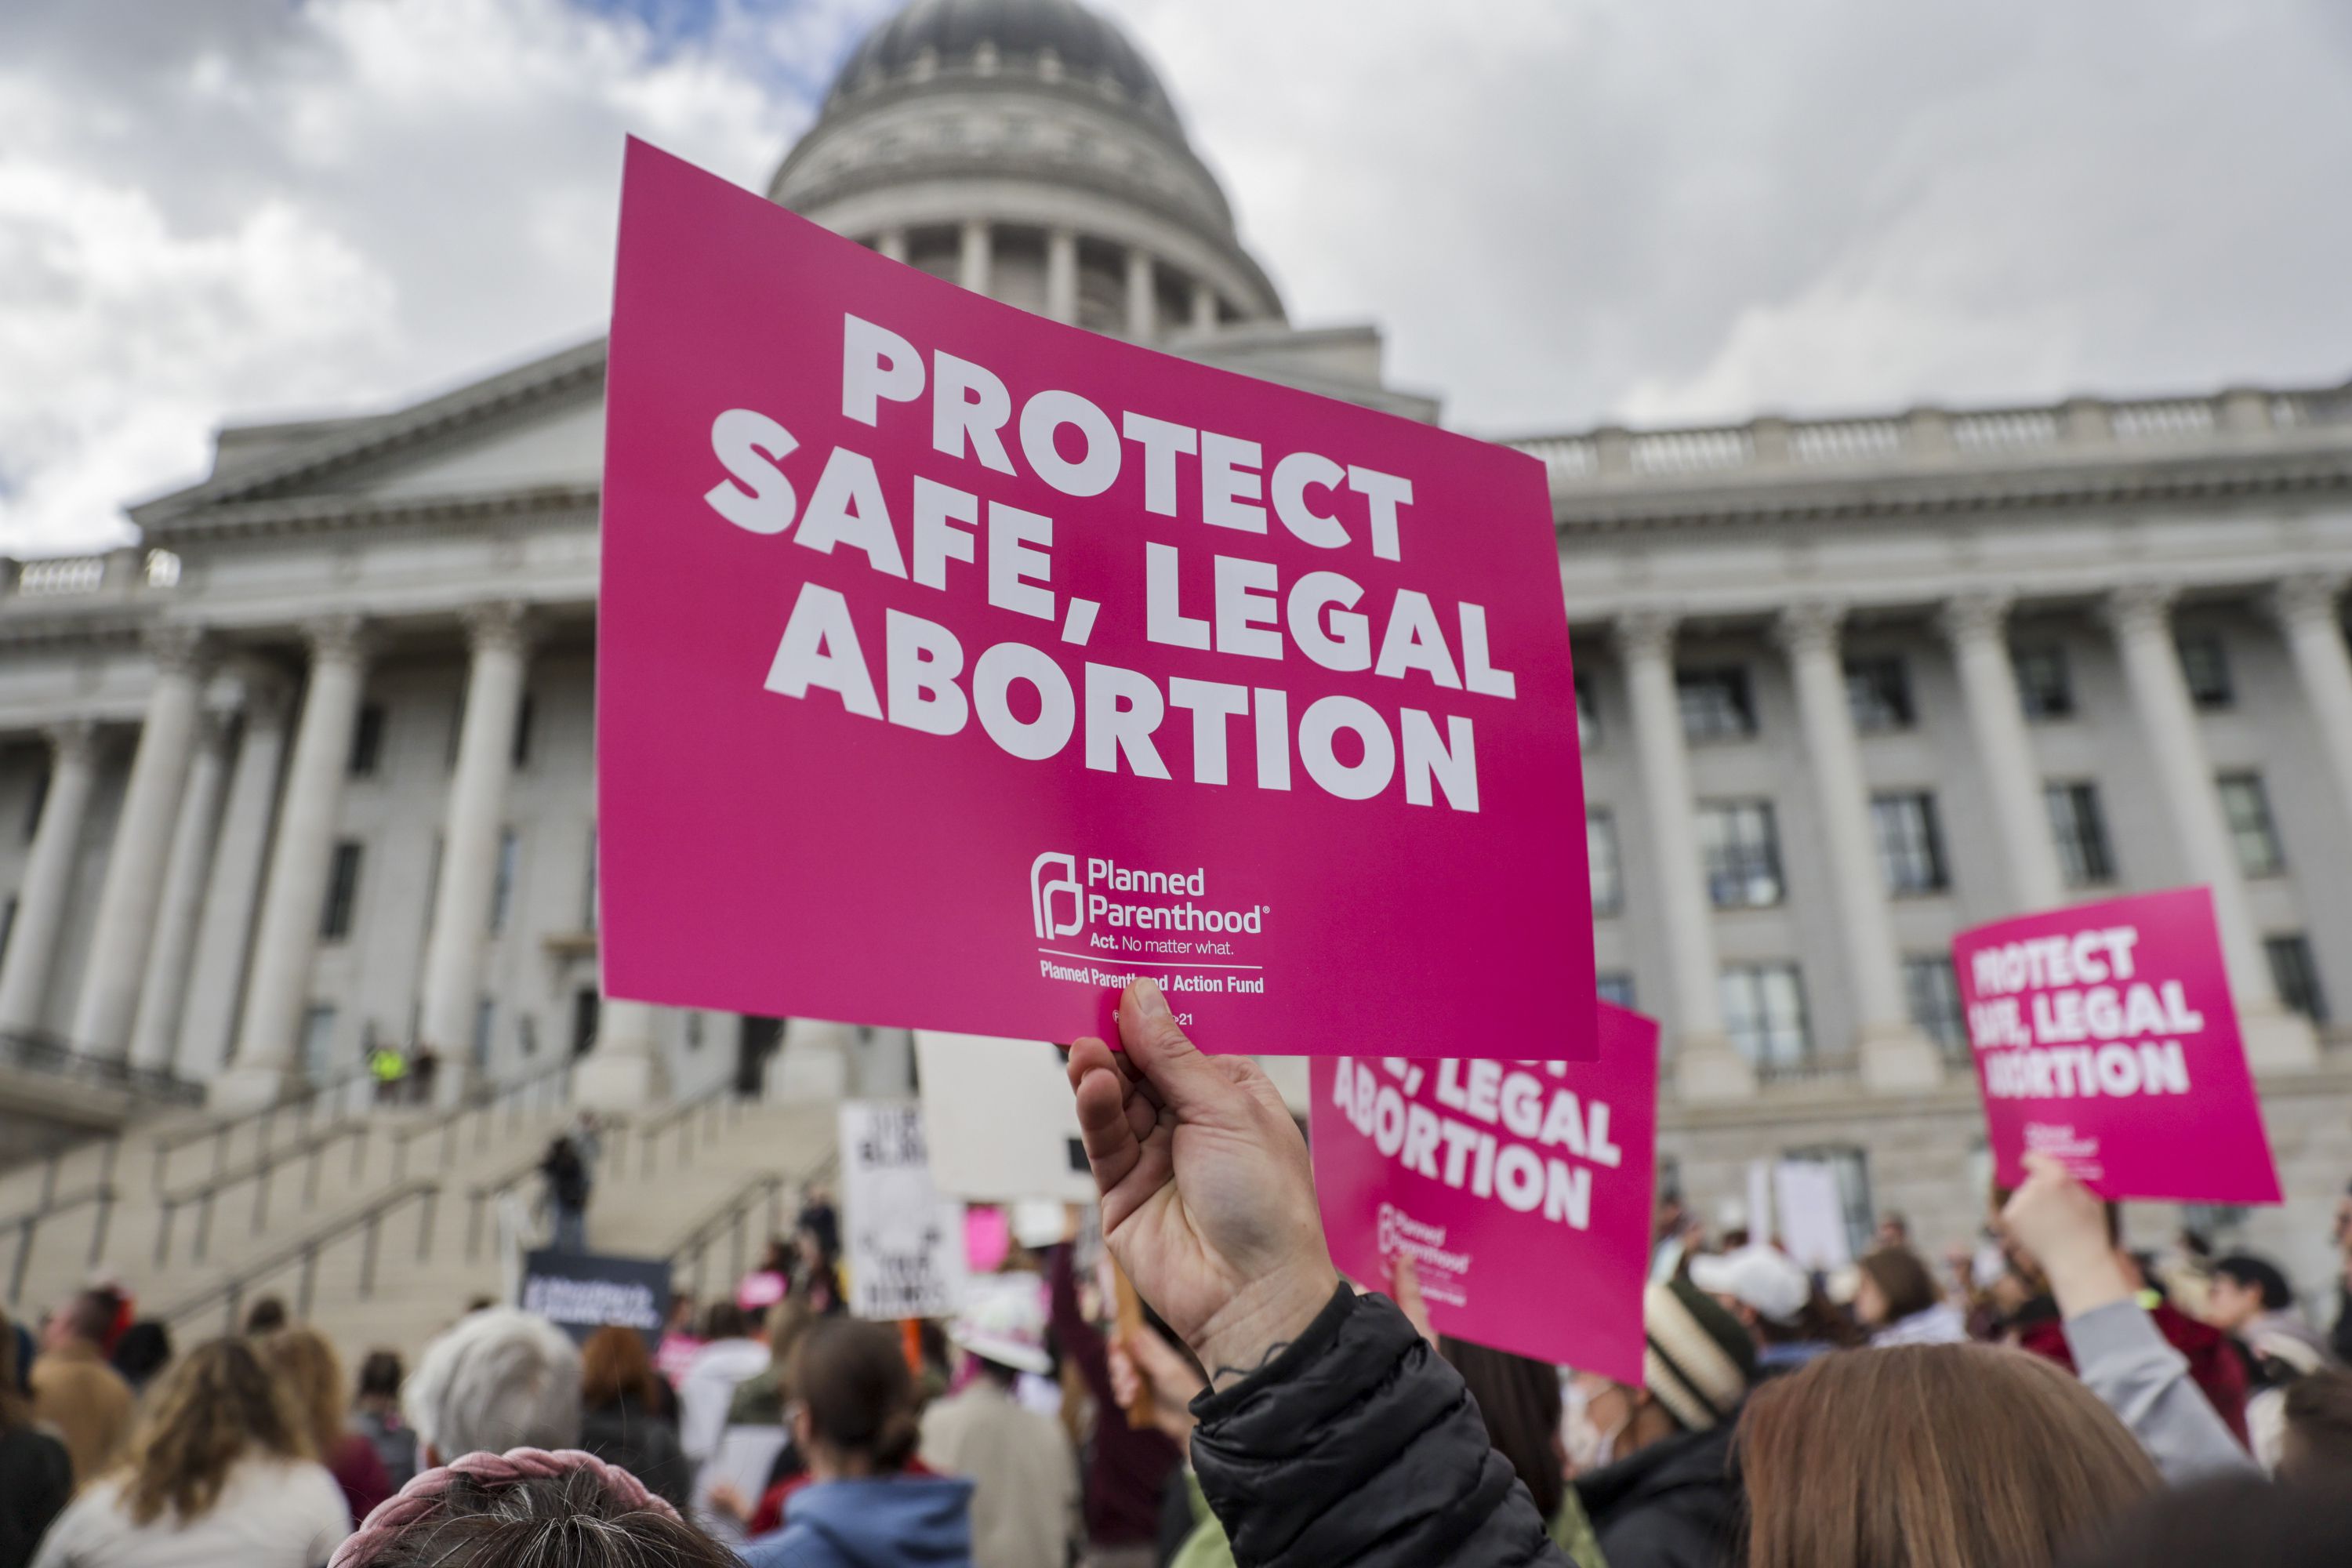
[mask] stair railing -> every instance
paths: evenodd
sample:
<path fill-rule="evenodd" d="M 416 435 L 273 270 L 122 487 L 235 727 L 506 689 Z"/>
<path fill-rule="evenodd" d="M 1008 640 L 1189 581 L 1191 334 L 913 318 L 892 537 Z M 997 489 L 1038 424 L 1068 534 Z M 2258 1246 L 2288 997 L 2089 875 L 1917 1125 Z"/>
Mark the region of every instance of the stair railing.
<path fill-rule="evenodd" d="M 343 1121 L 297 1142 L 264 1152 L 242 1167 L 215 1173 L 192 1189 L 157 1194 L 160 1209 L 153 1262 L 158 1268 L 168 1265 L 178 1213 L 191 1205 L 197 1210 L 191 1260 L 202 1264 L 207 1252 L 215 1203 L 223 1193 L 250 1181 L 255 1185 L 249 1234 L 257 1235 L 266 1227 L 275 1175 L 281 1166 L 300 1159 L 309 1162 L 302 1206 L 308 1212 L 318 1201 L 324 1152 L 337 1142 L 348 1140 L 352 1145 L 351 1179 L 355 1183 L 362 1176 L 371 1126 L 364 1121 Z"/>
<path fill-rule="evenodd" d="M 293 1315 L 299 1320 L 310 1317 L 315 1301 L 318 1264 L 322 1255 L 336 1245 L 356 1236 L 362 1248 L 357 1292 L 362 1300 L 373 1296 L 383 1224 L 394 1212 L 413 1204 L 418 1208 L 416 1263 L 430 1261 L 441 1183 L 433 1178 L 419 1178 L 400 1184 L 353 1211 L 320 1226 L 218 1282 L 177 1301 L 156 1314 L 165 1324 L 176 1327 L 191 1321 L 216 1305 L 222 1309 L 222 1332 L 236 1332 L 241 1308 L 258 1285 L 290 1268 L 299 1268 Z"/>

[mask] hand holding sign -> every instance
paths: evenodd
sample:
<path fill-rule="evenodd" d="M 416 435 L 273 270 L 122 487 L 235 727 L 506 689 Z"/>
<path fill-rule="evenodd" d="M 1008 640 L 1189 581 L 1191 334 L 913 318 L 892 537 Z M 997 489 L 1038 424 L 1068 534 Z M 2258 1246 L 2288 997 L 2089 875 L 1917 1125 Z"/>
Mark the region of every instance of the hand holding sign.
<path fill-rule="evenodd" d="M 1071 1047 L 1068 1067 L 1086 1151 L 1100 1192 L 1105 1242 L 1143 1297 L 1190 1345 L 1219 1387 L 1244 1376 L 1294 1340 L 1327 1304 L 1339 1284 L 1322 1233 L 1307 1149 L 1279 1094 L 1254 1061 L 1203 1056 L 1186 1039 L 1156 984 L 1146 979 L 1128 986 L 1117 1008 L 1123 1056 L 1096 1038 L 1081 1039 Z"/>
<path fill-rule="evenodd" d="M 2029 1175 L 2001 1210 L 2001 1223 L 2013 1243 L 2029 1252 L 2047 1278 L 2063 1315 L 2069 1319 L 2132 1296 L 2132 1289 L 2116 1260 L 2102 1200 L 2074 1176 L 2063 1161 L 2042 1153 L 2027 1153 L 2022 1160 Z"/>

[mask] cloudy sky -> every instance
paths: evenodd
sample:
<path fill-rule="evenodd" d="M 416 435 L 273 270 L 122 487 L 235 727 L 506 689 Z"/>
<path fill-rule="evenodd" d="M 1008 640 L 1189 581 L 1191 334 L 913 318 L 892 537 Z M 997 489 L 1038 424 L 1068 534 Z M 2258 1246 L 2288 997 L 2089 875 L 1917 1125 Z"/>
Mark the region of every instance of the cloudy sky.
<path fill-rule="evenodd" d="M 1482 434 L 1901 405 L 2206 389 L 2231 381 L 2337 383 L 2351 374 L 2352 8 L 2336 0 L 1102 0 L 1155 57 L 1297 320 L 1378 319 L 1389 330 L 1393 379 L 1444 395 L 1451 422 Z M 621 136 L 637 132 L 749 185 L 762 183 L 847 47 L 894 0 L 6 0 L 0 30 L 0 552 L 47 554 L 128 538 L 121 505 L 199 475 L 221 420 L 365 406 L 435 390 L 597 331 L 607 286 Z"/>

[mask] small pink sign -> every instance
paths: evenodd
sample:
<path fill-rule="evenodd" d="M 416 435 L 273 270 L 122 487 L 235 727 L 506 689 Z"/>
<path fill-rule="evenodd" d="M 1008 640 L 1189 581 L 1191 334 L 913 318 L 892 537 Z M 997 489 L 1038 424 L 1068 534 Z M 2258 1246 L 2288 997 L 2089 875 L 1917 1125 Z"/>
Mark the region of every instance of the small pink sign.
<path fill-rule="evenodd" d="M 1591 921 L 1570 652 L 1546 469 L 1525 454 L 1054 322 L 894 262 L 635 141 L 627 154 L 606 401 L 598 711 L 603 978 L 613 994 L 668 1005 L 1050 1040 L 1110 1034 L 1116 996 L 1131 976 L 1154 976 L 1203 1048 L 1308 1053 L 1377 1037 L 1411 1054 L 1591 1054 L 1590 1017 L 1561 1016 L 1558 998 L 1593 994 Z"/>
<path fill-rule="evenodd" d="M 2035 1151 L 2057 1157 L 2105 1198 L 2244 1205 L 2280 1203 L 2281 1190 L 2242 1040 L 2210 892 L 2201 887 L 2121 898 L 1995 922 L 1958 934 L 1952 950 L 2000 1183 L 2012 1186 L 2023 1180 L 2022 1155 Z"/>
<path fill-rule="evenodd" d="M 971 1205 L 964 1210 L 966 1260 L 968 1269 L 972 1275 L 992 1274 L 1002 1266 L 1009 1255 L 1013 1236 L 1007 1211 L 996 1205 Z"/>
<path fill-rule="evenodd" d="M 1312 1061 L 1311 1140 L 1321 1216 L 1339 1268 L 1366 1288 L 1385 1289 L 1391 1258 L 1402 1252 L 1414 1258 L 1433 1326 L 1442 1333 L 1638 1385 L 1645 1350 L 1642 1310 L 1653 1232 L 1658 1026 L 1654 1019 L 1600 1003 L 1600 1057 L 1584 1062 L 1340 1057 Z"/>

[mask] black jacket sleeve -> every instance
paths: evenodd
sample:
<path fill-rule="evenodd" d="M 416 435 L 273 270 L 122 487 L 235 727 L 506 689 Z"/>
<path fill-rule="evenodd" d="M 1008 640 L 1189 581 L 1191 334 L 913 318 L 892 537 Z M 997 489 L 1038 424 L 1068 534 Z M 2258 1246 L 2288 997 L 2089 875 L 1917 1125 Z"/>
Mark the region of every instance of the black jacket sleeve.
<path fill-rule="evenodd" d="M 1463 1381 L 1384 1296 L 1354 1294 L 1344 1285 L 1301 1337 L 1243 1383 L 1196 1399 L 1192 1456 L 1206 1498 L 1229 1533 L 1238 1568 L 1427 1568 L 1439 1564 L 1570 1568 L 1507 1461 L 1492 1449 L 1483 1420 Z"/>

